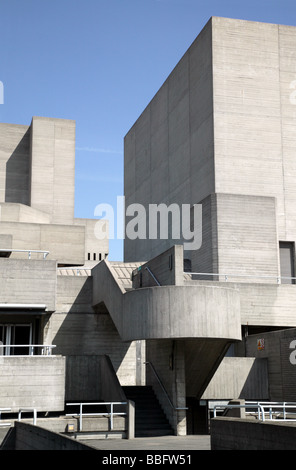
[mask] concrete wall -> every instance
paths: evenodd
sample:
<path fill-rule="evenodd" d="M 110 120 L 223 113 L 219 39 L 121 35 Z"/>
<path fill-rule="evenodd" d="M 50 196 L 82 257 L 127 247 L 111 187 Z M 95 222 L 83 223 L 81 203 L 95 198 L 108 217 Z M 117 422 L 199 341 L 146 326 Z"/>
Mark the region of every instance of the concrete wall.
<path fill-rule="evenodd" d="M 47 260 L 14 260 L 7 258 L 0 258 L 1 303 L 22 304 L 45 304 L 48 312 L 55 310 L 56 304 L 56 262 Z"/>
<path fill-rule="evenodd" d="M 265 422 L 245 419 L 233 418 L 226 418 L 220 417 L 211 420 L 211 450 L 295 450 L 296 426 L 289 424 L 272 422 Z"/>
<path fill-rule="evenodd" d="M 0 204 L 1 212 L 1 222 L 11 222 L 34 223 L 42 223 L 49 224 L 51 221 L 51 217 L 50 215 L 24 204 L 14 203 L 10 203 L 6 202 Z"/>
<path fill-rule="evenodd" d="M 268 363 L 268 368 L 269 390 L 270 400 L 277 401 L 295 401 L 296 371 L 296 367 L 294 357 L 295 346 L 292 342 L 296 340 L 296 331 L 293 327 L 292 329 L 263 333 L 255 335 L 251 335 L 246 338 L 246 355 L 258 358 L 264 358 Z"/>
<path fill-rule="evenodd" d="M 151 203 L 197 203 L 214 191 L 214 154 L 213 121 L 212 64 L 212 54 L 211 23 L 208 23 L 178 64 L 126 136 L 124 141 L 125 155 L 125 188 L 126 206 L 134 202 L 142 204 L 147 208 Z M 124 261 L 139 261 L 151 259 L 174 244 L 178 244 L 178 240 L 130 240 L 125 238 Z"/>
<path fill-rule="evenodd" d="M 99 261 L 104 259 L 108 257 L 109 251 L 109 225 L 108 221 L 104 220 L 95 220 L 91 219 L 75 218 L 73 223 L 76 225 L 81 225 L 85 227 L 85 260 L 95 261 Z M 104 233 L 106 234 L 106 238 L 102 239 L 97 238 L 96 231 L 99 231 L 99 234 Z"/>
<path fill-rule="evenodd" d="M 30 198 L 30 130 L 29 126 L 0 123 L 0 202 L 29 204 Z"/>
<path fill-rule="evenodd" d="M 39 411 L 60 411 L 64 410 L 65 389 L 65 358 L 56 356 L 0 356 L 0 385 L 1 407 L 6 407 L 11 408 L 12 412 L 18 412 L 19 408 L 24 407 L 35 408 Z"/>
<path fill-rule="evenodd" d="M 0 124 L 0 171 L 2 182 L 1 202 L 20 203 L 31 206 L 50 215 L 53 223 L 73 223 L 74 211 L 75 150 L 75 122 L 70 120 L 46 118 L 42 117 L 33 117 L 30 127 L 11 124 Z"/>
<path fill-rule="evenodd" d="M 216 372 L 202 396 L 202 399 L 211 400 L 229 400 L 239 398 L 250 400 L 269 400 L 268 362 L 266 358 L 255 359 L 252 357 L 224 357 Z"/>
<path fill-rule="evenodd" d="M 35 223 L 13 222 L 6 222 L 2 221 L 0 227 L 0 233 L 4 235 L 12 234 L 12 249 L 37 250 L 44 250 L 50 252 L 46 259 L 56 260 L 60 264 L 66 264 L 70 265 L 74 264 L 83 265 L 85 260 L 85 250 L 84 246 L 85 240 L 85 230 L 83 226 L 79 226 L 56 224 Z M 28 258 L 27 254 L 16 253 L 11 256 L 18 258 Z"/>
<path fill-rule="evenodd" d="M 254 277 L 250 280 L 253 282 L 238 282 L 236 277 L 230 278 L 227 282 L 203 281 L 185 281 L 185 284 L 209 285 L 232 288 L 238 291 L 240 299 L 240 306 L 241 324 L 246 325 L 284 327 L 296 327 L 296 321 L 294 311 L 294 307 L 296 299 L 296 290 L 294 285 L 276 284 L 276 279 L 273 280 L 274 284 L 262 282 Z"/>
<path fill-rule="evenodd" d="M 161 286 L 166 285 L 183 285 L 184 278 L 183 273 L 184 266 L 183 251 L 183 246 L 174 246 L 167 250 L 146 263 L 144 263 L 136 270 L 132 273 L 133 287 L 136 289 L 142 287 L 154 287 L 158 285 L 158 282 Z"/>
<path fill-rule="evenodd" d="M 35 208 L 51 215 L 53 223 L 63 223 L 61 224 L 73 223 L 74 213 L 75 158 L 75 121 L 60 119 L 55 119 L 40 117 L 33 117 L 31 125 L 31 194 L 30 205 Z"/>
<path fill-rule="evenodd" d="M 57 301 L 56 310 L 48 319 L 44 329 L 44 339 L 45 343 L 54 344 L 57 346 L 55 350 L 56 354 L 71 355 L 108 355 L 122 385 L 136 385 L 136 363 L 137 361 L 136 342 L 123 342 L 109 314 L 107 313 L 96 313 L 92 306 L 92 299 L 93 281 L 92 277 L 82 276 L 58 276 L 57 281 Z"/>
<path fill-rule="evenodd" d="M 294 158 L 296 144 L 293 130 L 295 123 L 295 105 L 291 99 L 292 90 L 290 86 L 293 80 L 296 63 L 296 33 L 293 27 L 220 18 L 213 18 L 213 62 L 215 142 L 215 170 L 216 192 L 247 194 L 275 197 L 277 201 L 277 211 L 279 239 L 291 241 L 295 240 L 295 173 Z"/>
<path fill-rule="evenodd" d="M 296 142 L 293 130 L 295 126 L 294 72 L 296 64 L 296 29 L 293 27 L 213 17 L 187 51 L 158 92 L 125 137 L 125 187 L 126 203 L 137 202 L 146 206 L 150 203 L 181 204 L 203 203 L 203 242 L 200 250 L 185 255 L 192 258 L 192 269 L 201 272 L 224 270 L 246 273 L 277 274 L 279 270 L 278 255 L 278 241 L 296 241 L 295 197 L 295 170 L 294 159 Z M 174 240 L 133 240 L 125 239 L 125 259 L 148 260 L 167 248 Z"/>
<path fill-rule="evenodd" d="M 124 304 L 123 308 L 124 316 L 122 327 L 122 338 L 126 340 L 142 339 L 195 338 L 220 338 L 231 340 L 241 339 L 239 300 L 236 290 L 216 288 L 211 286 L 164 286 L 160 287 L 139 289 L 128 292 L 123 296 Z"/>
<path fill-rule="evenodd" d="M 9 437 L 8 450 L 45 450 L 49 451 L 56 450 L 66 450 L 70 451 L 85 450 L 95 450 L 95 449 L 82 443 L 78 442 L 72 438 L 57 433 L 44 428 L 27 423 L 20 422 L 16 422 L 13 431 L 13 435 Z"/>
<path fill-rule="evenodd" d="M 66 382 L 65 399 L 67 402 L 100 401 L 104 401 L 108 402 L 113 401 L 119 402 L 120 401 L 124 402 L 126 399 L 109 357 L 105 355 L 104 356 L 92 355 L 86 355 L 82 356 L 66 356 Z"/>
<path fill-rule="evenodd" d="M 229 274 L 254 275 L 252 282 L 276 283 L 275 277 L 280 274 L 279 265 L 279 250 L 277 226 L 276 203 L 275 198 L 226 194 L 220 194 L 216 194 L 217 212 L 217 231 L 218 273 Z M 250 282 L 250 278 L 241 277 L 236 279 L 240 282 Z M 266 278 L 260 280 L 260 276 L 267 276 Z M 268 276 L 274 276 L 272 280 Z"/>

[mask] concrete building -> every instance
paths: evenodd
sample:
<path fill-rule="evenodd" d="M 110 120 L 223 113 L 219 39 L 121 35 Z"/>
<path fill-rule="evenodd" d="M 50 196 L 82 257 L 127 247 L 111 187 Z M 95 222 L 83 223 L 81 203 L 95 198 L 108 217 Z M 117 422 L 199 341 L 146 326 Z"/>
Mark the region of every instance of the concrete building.
<path fill-rule="evenodd" d="M 125 177 L 126 227 L 131 220 L 133 203 L 145 209 L 137 223 L 147 229 L 146 236 L 125 237 L 123 262 L 108 262 L 108 240 L 96 240 L 95 223 L 106 224 L 103 220 L 74 219 L 75 125 L 73 121 L 34 117 L 30 126 L 0 124 L 0 197 L 1 211 L 0 234 L 0 339 L 3 344 L 0 360 L 0 405 L 16 413 L 23 407 L 35 408 L 38 412 L 65 415 L 69 402 L 109 401 L 135 402 L 137 435 L 172 433 L 179 435 L 207 432 L 213 403 L 239 399 L 250 400 L 295 401 L 294 340 L 296 336 L 295 299 L 295 257 L 296 221 L 294 208 L 296 172 L 293 156 L 296 150 L 295 127 L 296 111 L 294 93 L 296 62 L 296 28 L 213 17 L 206 25 L 125 137 Z M 189 206 L 193 226 L 196 204 L 202 208 L 199 231 L 201 242 L 197 249 L 188 249 L 187 237 L 173 238 L 174 225 L 169 226 L 168 237 L 148 237 L 150 205 Z M 169 423 L 150 421 L 155 404 L 147 411 L 148 393 L 152 389 Z"/>
<path fill-rule="evenodd" d="M 295 109 L 296 31 L 294 27 L 213 17 L 206 25 L 125 137 L 125 186 L 126 206 L 140 202 L 145 208 L 146 226 L 149 227 L 149 208 L 151 204 L 179 205 L 202 205 L 202 241 L 200 249 L 185 251 L 184 257 L 192 272 L 184 282 L 202 288 L 230 289 L 239 296 L 236 320 L 241 324 L 242 340 L 234 343 L 228 354 L 251 357 L 226 357 L 205 389 L 194 392 L 186 381 L 187 403 L 191 402 L 193 415 L 199 412 L 196 399 L 214 400 L 234 398 L 284 400 L 293 400 L 293 394 L 277 381 L 287 383 L 292 379 L 289 348 L 287 342 L 282 346 L 280 360 L 288 366 L 275 365 L 273 357 L 268 363 L 269 381 L 265 381 L 266 355 L 261 348 L 256 354 L 246 346 L 245 338 L 254 333 L 260 343 L 270 329 L 280 334 L 281 329 L 295 327 L 294 299 L 295 253 L 296 228 L 295 221 Z M 184 239 L 151 239 L 147 237 L 125 240 L 125 261 L 155 258 L 178 242 L 183 245 Z M 246 366 L 249 370 L 249 380 L 254 373 L 253 385 L 260 384 L 261 390 L 250 390 L 245 380 Z M 213 294 L 213 301 L 217 311 L 213 316 L 220 325 L 221 301 Z M 207 362 L 208 354 L 202 355 L 197 351 L 192 357 L 196 363 Z M 207 319 L 211 314 L 211 304 L 205 295 L 204 300 Z M 192 369 L 185 366 L 185 377 L 192 379 Z M 255 364 L 259 366 L 263 367 L 256 379 Z M 271 370 L 274 366 L 276 370 L 276 384 Z M 251 356 L 259 358 L 253 364 Z M 216 348 L 216 359 L 221 356 Z M 158 349 L 158 360 L 162 355 Z"/>

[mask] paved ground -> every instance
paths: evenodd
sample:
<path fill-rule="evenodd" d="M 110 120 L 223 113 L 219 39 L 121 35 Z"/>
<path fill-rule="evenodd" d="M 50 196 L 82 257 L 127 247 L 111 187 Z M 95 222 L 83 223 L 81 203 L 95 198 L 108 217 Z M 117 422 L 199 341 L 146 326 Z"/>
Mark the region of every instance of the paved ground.
<path fill-rule="evenodd" d="M 190 435 L 188 436 L 165 436 L 149 438 L 121 439 L 109 439 L 87 440 L 81 442 L 100 450 L 151 450 L 155 451 L 160 450 L 177 451 L 182 450 L 186 451 L 195 450 L 210 450 L 210 435 Z"/>

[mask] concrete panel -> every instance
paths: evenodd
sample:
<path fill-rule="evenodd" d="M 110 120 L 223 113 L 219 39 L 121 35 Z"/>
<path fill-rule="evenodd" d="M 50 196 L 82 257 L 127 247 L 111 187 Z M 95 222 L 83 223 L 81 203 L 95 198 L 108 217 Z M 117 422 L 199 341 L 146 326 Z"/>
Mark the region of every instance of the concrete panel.
<path fill-rule="evenodd" d="M 29 204 L 30 198 L 30 127 L 26 126 L 0 123 L 0 201 L 5 202 Z"/>
<path fill-rule="evenodd" d="M 144 288 L 128 292 L 123 297 L 124 322 L 121 335 L 124 340 L 174 338 L 208 338 L 241 339 L 240 324 L 240 310 L 238 293 L 232 289 L 214 288 L 210 286 L 198 287 L 167 286 L 152 288 Z"/>
<path fill-rule="evenodd" d="M 99 261 L 104 259 L 108 256 L 109 252 L 109 221 L 92 219 L 74 218 L 74 224 L 83 226 L 85 229 L 85 261 L 90 260 L 95 261 Z M 106 233 L 106 238 L 102 239 L 98 239 L 95 233 L 97 229 L 101 233 Z"/>
<path fill-rule="evenodd" d="M 12 235 L 12 249 L 25 250 L 44 250 L 50 252 L 47 259 L 57 260 L 59 264 L 78 265 L 83 265 L 85 260 L 85 228 L 82 226 L 35 223 L 13 222 L 6 222 L 2 221 L 0 227 L 0 233 L 3 235 Z M 28 258 L 27 254 L 18 254 L 12 256 Z"/>
<path fill-rule="evenodd" d="M 213 135 L 211 126 L 213 109 L 212 87 L 211 22 L 209 23 L 179 62 L 163 85 L 136 122 L 125 138 L 125 186 L 126 204 L 137 203 L 143 204 L 147 212 L 149 203 L 164 203 L 168 205 L 172 202 L 194 204 L 214 191 L 213 180 Z M 134 240 L 125 239 L 125 261 L 140 261 L 153 258 L 177 242 L 176 240 L 151 239 L 147 236 L 145 240 L 138 239 Z M 194 178 L 190 178 L 191 168 L 194 168 Z M 203 184 L 196 184 L 196 180 L 202 180 Z M 205 120 L 209 124 L 205 131 Z"/>
<path fill-rule="evenodd" d="M 32 208 L 26 205 L 17 203 L 1 203 L 0 206 L 1 222 L 12 222 L 35 223 L 47 223 L 47 224 L 51 222 L 51 217 L 50 215 Z"/>
<path fill-rule="evenodd" d="M 274 276 L 274 279 L 265 278 L 263 282 L 270 282 L 274 283 L 279 272 L 278 251 L 279 253 L 276 208 L 276 202 L 274 198 L 238 195 L 216 194 L 217 202 L 217 222 L 218 244 L 218 273 L 228 274 L 257 275 L 258 279 L 254 278 L 254 282 L 258 281 L 259 276 Z M 240 278 L 239 282 L 249 282 L 249 278 Z"/>
<path fill-rule="evenodd" d="M 105 355 L 88 355 L 78 356 L 74 356 L 67 356 L 66 361 L 66 386 L 65 399 L 67 402 L 104 401 L 108 402 L 113 401 L 127 401 L 109 357 Z"/>
<path fill-rule="evenodd" d="M 268 366 L 266 358 L 242 357 L 224 357 L 220 365 L 202 396 L 202 399 L 211 400 L 231 400 L 236 398 L 240 398 L 248 400 L 269 400 L 269 396 Z"/>
<path fill-rule="evenodd" d="M 213 18 L 213 65 L 215 128 L 215 168 L 217 192 L 228 192 L 275 197 L 277 202 L 277 222 L 279 240 L 295 240 L 295 217 L 293 208 L 295 204 L 295 167 L 293 155 L 295 154 L 295 104 L 292 98 L 296 62 L 295 53 L 296 39 L 295 28 L 285 26 L 219 18 Z"/>
<path fill-rule="evenodd" d="M 71 437 L 60 434 L 60 433 L 51 431 L 42 427 L 33 425 L 29 423 L 17 422 L 15 424 L 14 442 L 9 445 L 11 445 L 10 450 L 18 450 L 59 451 L 64 450 L 73 451 L 94 450 L 96 449 L 75 440 Z"/>
<path fill-rule="evenodd" d="M 33 117 L 31 125 L 31 192 L 31 206 L 37 209 L 52 215 L 53 222 L 58 223 L 72 223 L 74 215 L 74 192 L 75 170 L 75 122 L 69 120 L 55 119 L 39 117 Z"/>
<path fill-rule="evenodd" d="M 1 407 L 6 407 L 11 408 L 12 412 L 18 412 L 20 407 L 34 408 L 38 411 L 61 411 L 64 409 L 65 387 L 65 357 L 33 356 L 0 356 L 0 391 Z"/>
<path fill-rule="evenodd" d="M 254 275 L 254 282 L 251 283 L 241 282 L 234 278 L 232 281 L 230 277 L 227 282 L 218 282 L 212 281 L 211 285 L 216 286 L 233 288 L 239 292 L 240 302 L 241 325 L 247 325 L 286 327 L 296 327 L 296 322 L 294 312 L 294 307 L 296 299 L 296 290 L 294 285 L 276 284 L 276 278 L 273 283 L 265 283 L 257 281 L 257 283 Z M 185 284 L 209 285 L 208 281 L 185 281 Z"/>
<path fill-rule="evenodd" d="M 265 422 L 254 420 L 220 417 L 211 420 L 211 450 L 295 450 L 296 427 L 287 423 Z"/>
<path fill-rule="evenodd" d="M 44 304 L 48 307 L 45 309 L 49 312 L 55 311 L 56 293 L 56 262 L 47 260 L 15 260 L 7 258 L 0 258 L 1 303 L 20 304 Z"/>
<path fill-rule="evenodd" d="M 295 397 L 296 375 L 296 368 L 294 358 L 295 347 L 293 342 L 296 338 L 296 331 L 294 327 L 290 329 L 263 333 L 255 335 L 251 335 L 246 338 L 246 355 L 258 358 L 264 358 L 268 363 L 268 373 L 269 381 L 270 399 L 274 401 L 294 401 Z M 260 348 L 257 346 L 260 339 Z"/>

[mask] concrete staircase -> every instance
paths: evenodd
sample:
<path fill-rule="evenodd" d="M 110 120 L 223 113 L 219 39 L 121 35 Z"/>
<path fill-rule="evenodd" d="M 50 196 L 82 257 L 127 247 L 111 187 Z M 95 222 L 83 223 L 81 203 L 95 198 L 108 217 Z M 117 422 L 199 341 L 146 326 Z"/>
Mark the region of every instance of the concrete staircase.
<path fill-rule="evenodd" d="M 152 387 L 148 386 L 124 386 L 123 389 L 127 398 L 135 402 L 135 437 L 147 437 L 152 436 L 173 435 L 173 431 L 153 391 Z"/>

